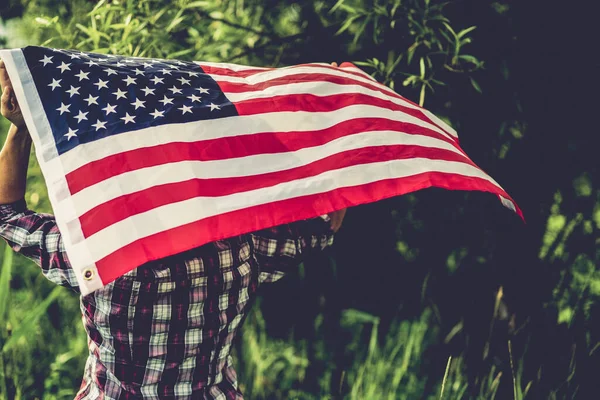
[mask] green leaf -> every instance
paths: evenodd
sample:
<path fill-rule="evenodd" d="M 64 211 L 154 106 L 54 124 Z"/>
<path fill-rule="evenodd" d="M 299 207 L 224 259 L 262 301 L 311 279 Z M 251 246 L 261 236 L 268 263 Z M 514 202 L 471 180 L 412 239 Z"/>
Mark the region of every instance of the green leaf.
<path fill-rule="evenodd" d="M 478 83 L 471 77 L 470 80 L 472 85 L 477 92 L 482 93 L 482 91 Z"/>
<path fill-rule="evenodd" d="M 57 285 L 44 301 L 29 311 L 25 317 L 12 333 L 9 339 L 5 343 L 2 349 L 3 354 L 4 353 L 8 352 L 17 342 L 20 338 L 26 335 L 30 335 L 35 332 L 36 324 L 40 317 L 46 313 L 48 307 L 60 296 L 64 289 L 64 288 Z"/>
<path fill-rule="evenodd" d="M 4 254 L 0 274 L 0 333 L 4 334 L 4 328 L 6 324 L 8 312 L 8 306 L 10 294 L 10 282 L 12 273 L 13 255 L 12 247 L 5 245 Z"/>
<path fill-rule="evenodd" d="M 458 39 L 460 39 L 467 34 L 476 29 L 476 26 L 472 26 L 472 27 L 465 29 L 461 31 L 456 35 Z"/>

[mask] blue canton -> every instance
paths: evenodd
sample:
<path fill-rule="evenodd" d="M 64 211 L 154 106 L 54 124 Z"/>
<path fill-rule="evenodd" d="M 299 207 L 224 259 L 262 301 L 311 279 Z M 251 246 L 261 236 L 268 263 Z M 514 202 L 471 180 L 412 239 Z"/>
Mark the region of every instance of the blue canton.
<path fill-rule="evenodd" d="M 235 107 L 226 97 L 214 80 L 196 63 L 174 60 L 128 57 L 31 46 L 22 49 L 39 94 L 56 143 L 58 154 L 62 154 L 82 143 L 87 143 L 109 136 L 158 125 L 173 124 L 227 117 L 238 115 Z"/>

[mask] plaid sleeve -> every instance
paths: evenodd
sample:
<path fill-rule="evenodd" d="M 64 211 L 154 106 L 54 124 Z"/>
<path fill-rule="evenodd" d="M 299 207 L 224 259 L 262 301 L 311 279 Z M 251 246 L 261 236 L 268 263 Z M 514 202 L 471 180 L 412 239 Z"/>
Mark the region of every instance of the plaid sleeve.
<path fill-rule="evenodd" d="M 261 269 L 260 282 L 273 282 L 283 277 L 286 271 L 295 267 L 303 261 L 306 256 L 324 249 L 333 244 L 334 233 L 330 228 L 329 217 L 321 217 L 277 226 L 252 233 L 254 252 Z"/>
<path fill-rule="evenodd" d="M 68 287 L 79 293 L 78 283 L 67 256 L 61 234 L 52 215 L 36 213 L 27 209 L 26 202 L 22 200 L 15 203 L 0 205 L 0 237 L 4 238 L 14 251 L 31 259 L 40 266 L 45 277 L 56 284 Z"/>

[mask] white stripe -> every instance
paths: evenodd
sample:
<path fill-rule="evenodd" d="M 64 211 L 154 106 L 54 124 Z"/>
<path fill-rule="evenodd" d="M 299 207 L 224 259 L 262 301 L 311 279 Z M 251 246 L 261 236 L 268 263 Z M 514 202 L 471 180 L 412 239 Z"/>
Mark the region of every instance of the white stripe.
<path fill-rule="evenodd" d="M 221 63 L 213 62 L 197 61 L 193 62 L 201 67 L 205 66 L 228 69 L 235 72 L 250 70 L 268 70 L 272 68 L 264 67 L 259 67 L 243 65 L 231 63 Z"/>
<path fill-rule="evenodd" d="M 233 159 L 205 161 L 185 161 L 154 166 L 140 169 L 117 175 L 82 190 L 58 206 L 64 216 L 75 211 L 79 217 L 91 209 L 112 199 L 126 194 L 135 193 L 148 188 L 169 183 L 180 182 L 196 178 L 207 179 L 252 176 L 297 168 L 345 151 L 375 146 L 410 145 L 449 150 L 457 154 L 462 154 L 453 145 L 441 140 L 424 136 L 401 133 L 394 131 L 371 131 L 339 138 L 323 145 L 301 149 L 293 152 L 270 154 L 261 154 Z M 72 203 L 76 205 L 76 210 L 72 209 Z"/>
<path fill-rule="evenodd" d="M 93 259 L 97 261 L 126 245 L 144 237 L 213 216 L 262 204 L 314 194 L 328 192 L 338 188 L 362 185 L 381 180 L 406 177 L 425 172 L 440 172 L 460 174 L 464 176 L 490 179 L 483 171 L 464 163 L 414 158 L 416 159 L 398 160 L 350 167 L 326 172 L 317 176 L 289 182 L 266 188 L 216 198 L 199 197 L 163 206 L 121 221 L 89 237 L 86 241 L 74 246 L 89 249 L 93 254 Z"/>
<path fill-rule="evenodd" d="M 279 85 L 267 87 L 262 90 L 236 93 L 226 93 L 227 98 L 232 102 L 236 103 L 245 100 L 277 96 L 305 94 L 312 94 L 318 96 L 326 96 L 338 94 L 356 94 L 354 93 L 365 94 L 380 99 L 389 101 L 395 104 L 423 112 L 423 109 L 416 107 L 405 100 L 383 94 L 379 91 L 373 90 L 360 85 L 346 85 L 323 81 L 303 81 L 283 85 Z M 437 131 L 448 136 L 444 131 L 430 124 L 431 128 L 437 128 Z M 430 115 L 425 116 L 430 117 Z"/>
<path fill-rule="evenodd" d="M 293 66 L 260 72 L 247 77 L 237 77 L 212 73 L 209 75 L 218 82 L 228 82 L 250 84 L 257 84 L 284 77 L 291 75 L 299 74 L 316 75 L 314 74 L 327 75 L 346 78 L 352 80 L 365 83 L 376 86 L 394 97 L 399 95 L 388 87 L 364 77 L 354 75 L 340 69 L 323 68 L 312 66 Z M 406 106 L 417 109 L 422 108 L 406 101 Z"/>
<path fill-rule="evenodd" d="M 176 124 L 163 125 L 141 129 L 107 137 L 89 143 L 81 144 L 60 156 L 60 161 L 65 169 L 65 173 L 69 173 L 86 164 L 113 155 L 141 148 L 150 147 L 175 142 L 182 142 L 186 143 L 206 140 L 267 132 L 287 132 L 291 131 L 308 132 L 325 129 L 345 121 L 353 119 L 358 115 L 362 118 L 384 118 L 394 121 L 405 122 L 430 129 L 442 134 L 442 130 L 424 121 L 406 114 L 370 105 L 353 105 L 335 111 L 318 113 L 312 112 L 277 112 L 244 116 L 238 116 Z"/>

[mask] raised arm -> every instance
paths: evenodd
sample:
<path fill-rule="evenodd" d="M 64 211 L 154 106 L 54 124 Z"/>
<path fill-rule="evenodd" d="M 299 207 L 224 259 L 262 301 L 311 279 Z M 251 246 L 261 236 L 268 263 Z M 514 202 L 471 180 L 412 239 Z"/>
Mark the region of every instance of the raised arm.
<path fill-rule="evenodd" d="M 35 213 L 27 209 L 24 199 L 28 163 L 31 146 L 31 139 L 24 122 L 22 114 L 3 63 L 0 59 L 0 86 L 2 90 L 2 95 L 0 99 L 0 110 L 3 116 L 12 123 L 8 133 L 6 141 L 0 153 L 0 234 L 15 251 L 22 254 L 36 262 L 42 269 L 44 275 L 51 281 L 57 284 L 69 287 L 79 292 L 77 280 L 68 260 L 60 232 L 52 215 Z"/>

